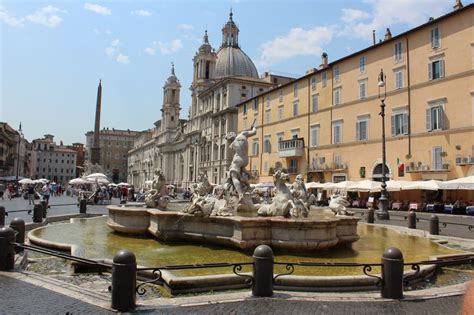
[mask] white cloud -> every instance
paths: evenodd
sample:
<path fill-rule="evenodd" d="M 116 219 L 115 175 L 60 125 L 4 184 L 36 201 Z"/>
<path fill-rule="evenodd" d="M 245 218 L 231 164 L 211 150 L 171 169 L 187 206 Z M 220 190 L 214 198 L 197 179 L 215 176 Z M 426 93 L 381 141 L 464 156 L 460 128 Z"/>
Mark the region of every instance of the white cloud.
<path fill-rule="evenodd" d="M 437 0 L 399 0 L 395 1 L 391 0 L 364 0 L 369 8 L 366 12 L 350 9 L 343 9 L 343 15 L 341 19 L 346 23 L 341 30 L 340 35 L 358 38 L 364 38 L 368 40 L 372 39 L 372 30 L 376 30 L 384 33 L 385 28 L 398 24 L 405 25 L 409 27 L 414 27 L 428 21 L 429 17 L 437 17 L 444 14 L 450 10 L 451 3 Z M 364 19 L 367 21 L 360 21 Z"/>
<path fill-rule="evenodd" d="M 181 23 L 183 24 L 178 24 L 177 27 L 177 29 L 184 30 L 190 30 L 194 29 L 194 26 L 189 24 Z"/>
<path fill-rule="evenodd" d="M 28 22 L 42 25 L 48 27 L 53 28 L 59 25 L 62 22 L 62 18 L 58 15 L 61 13 L 66 13 L 66 11 L 60 9 L 50 5 L 49 5 L 38 10 L 32 14 L 21 17 L 16 17 L 9 15 L 9 12 L 2 6 L 0 6 L 0 20 L 7 24 L 11 26 L 23 26 L 25 22 Z"/>
<path fill-rule="evenodd" d="M 112 15 L 111 10 L 106 7 L 96 4 L 86 3 L 84 5 L 84 9 L 94 12 L 98 14 L 105 15 Z"/>
<path fill-rule="evenodd" d="M 121 54 L 119 54 L 116 59 L 117 62 L 122 64 L 126 64 L 130 63 L 129 56 Z"/>
<path fill-rule="evenodd" d="M 157 49 L 158 50 L 159 50 L 162 55 L 167 55 L 176 52 L 182 48 L 183 47 L 182 42 L 180 39 L 174 39 L 173 41 L 167 42 L 155 41 L 150 44 L 150 46 L 144 49 L 144 52 L 151 55 L 155 55 Z"/>
<path fill-rule="evenodd" d="M 148 11 L 141 9 L 140 10 L 136 10 L 132 11 L 131 12 L 132 15 L 145 16 L 147 17 L 152 15 L 152 13 Z"/>
<path fill-rule="evenodd" d="M 110 57 L 113 57 L 117 51 L 118 49 L 119 43 L 120 45 L 120 41 L 119 39 L 115 39 L 111 41 L 110 46 L 105 49 L 106 54 Z"/>
<path fill-rule="evenodd" d="M 57 26 L 61 23 L 62 19 L 61 17 L 56 14 L 63 11 L 50 5 L 47 6 L 42 8 L 31 15 L 26 16 L 26 19 L 31 22 L 53 28 Z"/>
<path fill-rule="evenodd" d="M 370 17 L 370 16 L 367 12 L 359 10 L 352 9 L 348 8 L 350 9 L 343 8 L 345 9 L 342 9 L 343 13 L 343 15 L 341 19 L 346 23 L 350 23 L 355 21 L 357 20 L 364 19 Z"/>
<path fill-rule="evenodd" d="M 2 21 L 7 24 L 14 27 L 19 26 L 23 26 L 24 20 L 26 20 L 22 17 L 21 17 L 18 18 L 10 15 L 7 9 L 2 6 L 0 6 L 0 21 Z"/>
<path fill-rule="evenodd" d="M 323 52 L 322 46 L 329 43 L 335 33 L 335 27 L 331 26 L 320 26 L 309 29 L 297 28 L 292 28 L 287 35 L 281 36 L 264 43 L 260 46 L 261 53 L 257 64 L 264 67 L 277 63 L 286 59 L 298 56 L 307 56 L 311 55 L 318 56 Z"/>

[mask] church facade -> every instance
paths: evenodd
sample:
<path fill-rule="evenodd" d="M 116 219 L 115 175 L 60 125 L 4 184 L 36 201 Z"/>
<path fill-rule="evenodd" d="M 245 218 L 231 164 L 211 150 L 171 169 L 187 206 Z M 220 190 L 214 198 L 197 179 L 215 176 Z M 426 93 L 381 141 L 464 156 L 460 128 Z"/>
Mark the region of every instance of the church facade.
<path fill-rule="evenodd" d="M 225 136 L 232 132 L 237 132 L 237 112 L 236 105 L 254 97 L 279 85 L 289 82 L 291 78 L 266 74 L 260 77 L 254 64 L 239 46 L 239 29 L 235 23 L 231 12 L 228 20 L 222 29 L 222 42 L 217 52 L 211 45 L 206 31 L 203 37 L 203 42 L 193 58 L 193 80 L 191 86 L 191 103 L 187 120 L 180 120 L 180 85 L 173 66 L 171 75 L 165 83 L 162 111 L 162 119 L 156 122 L 154 127 L 141 133 L 135 140 L 133 148 L 128 153 L 128 182 L 138 187 L 144 185 L 146 180 L 152 180 L 154 169 L 161 168 L 167 181 L 180 187 L 188 187 L 197 180 L 200 174 L 206 175 L 212 183 L 220 184 L 226 181 L 226 173 L 232 159 L 232 153 L 229 148 L 230 143 Z"/>

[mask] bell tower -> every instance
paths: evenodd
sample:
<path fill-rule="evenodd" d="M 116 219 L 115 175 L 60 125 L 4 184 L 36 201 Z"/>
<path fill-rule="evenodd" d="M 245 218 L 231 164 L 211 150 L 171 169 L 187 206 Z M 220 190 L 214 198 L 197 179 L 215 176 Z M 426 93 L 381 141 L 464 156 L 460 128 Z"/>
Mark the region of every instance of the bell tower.
<path fill-rule="evenodd" d="M 180 109 L 180 90 L 181 86 L 178 79 L 175 74 L 174 64 L 172 62 L 171 74 L 168 78 L 163 88 L 163 100 L 162 117 L 161 130 L 164 131 L 169 129 L 173 129 L 177 128 L 179 120 Z"/>

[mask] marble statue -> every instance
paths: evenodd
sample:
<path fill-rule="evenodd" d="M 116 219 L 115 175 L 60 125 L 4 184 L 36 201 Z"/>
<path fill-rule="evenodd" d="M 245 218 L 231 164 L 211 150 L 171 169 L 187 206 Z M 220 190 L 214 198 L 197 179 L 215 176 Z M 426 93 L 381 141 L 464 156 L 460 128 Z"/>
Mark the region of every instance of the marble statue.
<path fill-rule="evenodd" d="M 164 175 L 161 169 L 156 169 L 154 177 L 152 184 L 152 189 L 146 194 L 145 199 L 145 203 L 148 208 L 160 208 L 165 209 L 169 201 L 169 197 L 167 195 L 167 188 Z"/>
<path fill-rule="evenodd" d="M 352 215 L 355 213 L 347 211 L 346 207 L 349 206 L 349 202 L 345 196 L 339 195 L 332 195 L 330 199 L 329 206 L 330 209 L 337 215 Z"/>

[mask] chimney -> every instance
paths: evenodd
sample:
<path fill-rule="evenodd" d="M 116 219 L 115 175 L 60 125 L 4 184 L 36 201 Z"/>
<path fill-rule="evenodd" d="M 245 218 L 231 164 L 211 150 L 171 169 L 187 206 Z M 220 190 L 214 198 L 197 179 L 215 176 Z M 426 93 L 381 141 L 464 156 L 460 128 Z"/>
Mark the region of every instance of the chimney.
<path fill-rule="evenodd" d="M 372 30 L 373 45 L 377 44 L 376 43 L 376 37 L 375 30 Z"/>
<path fill-rule="evenodd" d="M 454 10 L 458 10 L 463 8 L 463 4 L 462 4 L 461 0 L 456 0 L 456 2 L 454 6 L 453 7 Z"/>
<path fill-rule="evenodd" d="M 328 54 L 324 52 L 323 51 L 321 58 L 321 65 L 318 67 L 321 69 L 323 69 L 327 67 L 328 65 Z"/>
<path fill-rule="evenodd" d="M 386 31 L 384 38 L 384 41 L 388 40 L 392 38 L 392 35 L 389 28 L 387 28 Z"/>

